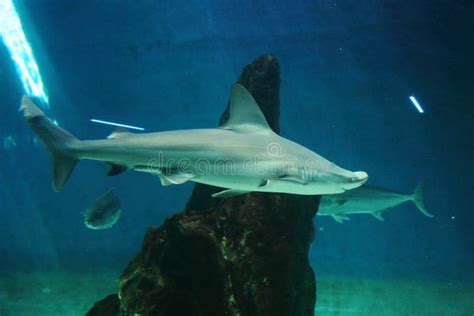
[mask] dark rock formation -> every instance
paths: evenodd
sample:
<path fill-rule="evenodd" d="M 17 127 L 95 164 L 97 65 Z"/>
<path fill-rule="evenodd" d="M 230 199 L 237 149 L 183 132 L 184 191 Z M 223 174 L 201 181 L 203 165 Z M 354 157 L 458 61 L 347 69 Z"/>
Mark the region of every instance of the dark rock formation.
<path fill-rule="evenodd" d="M 114 295 L 110 295 L 103 299 L 95 303 L 93 307 L 89 311 L 86 315 L 87 316 L 120 316 L 120 301 L 117 295 L 113 294 Z"/>
<path fill-rule="evenodd" d="M 313 237 L 313 220 L 320 197 L 279 194 L 252 193 L 225 199 L 218 199 L 210 197 L 218 188 L 197 184 L 184 212 L 172 216 L 159 228 L 152 227 L 148 229 L 139 255 L 133 260 L 122 274 L 119 287 L 121 315 L 161 315 L 165 316 L 200 315 L 204 316 L 243 315 L 286 315 L 290 316 L 313 315 L 316 293 L 314 274 L 308 263 L 308 250 Z M 270 125 L 275 131 L 279 131 L 279 68 L 277 60 L 273 56 L 263 55 L 245 68 L 238 82 L 247 88 L 262 109 Z M 227 120 L 227 111 L 222 115 L 221 122 Z"/>

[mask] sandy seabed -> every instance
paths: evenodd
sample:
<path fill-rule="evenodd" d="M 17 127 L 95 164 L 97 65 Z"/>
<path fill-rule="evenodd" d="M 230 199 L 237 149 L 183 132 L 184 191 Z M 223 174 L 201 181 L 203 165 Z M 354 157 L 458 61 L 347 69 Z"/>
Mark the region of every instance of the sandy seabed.
<path fill-rule="evenodd" d="M 0 316 L 72 316 L 85 315 L 95 302 L 110 294 L 117 292 L 119 272 L 46 272 L 24 273 L 9 272 L 7 273 L 0 272 Z"/>
<path fill-rule="evenodd" d="M 318 292 L 316 311 L 316 316 L 333 315 L 357 315 L 400 316 L 406 315 L 455 316 L 474 316 L 474 284 L 463 284 L 437 281 L 415 280 L 410 279 L 404 280 L 397 279 L 393 280 L 383 279 L 318 279 Z"/>
<path fill-rule="evenodd" d="M 318 300 L 316 308 L 316 315 L 376 315 L 380 316 L 389 315 L 425 315 L 474 316 L 474 284 L 464 284 L 443 282 L 408 280 L 321 278 L 318 281 Z M 34 273 L 0 272 L 0 316 L 69 316 L 84 315 L 96 301 L 117 291 L 119 272 L 40 272 Z"/>

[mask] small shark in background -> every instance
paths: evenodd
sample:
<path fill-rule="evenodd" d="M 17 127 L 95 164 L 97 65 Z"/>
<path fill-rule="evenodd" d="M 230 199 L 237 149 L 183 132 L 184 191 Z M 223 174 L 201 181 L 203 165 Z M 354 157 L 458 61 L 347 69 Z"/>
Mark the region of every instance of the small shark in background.
<path fill-rule="evenodd" d="M 108 163 L 111 167 L 109 175 L 115 175 L 131 169 L 155 174 L 159 176 L 163 185 L 178 184 L 192 181 L 224 188 L 226 189 L 213 195 L 215 197 L 227 197 L 255 191 L 262 192 L 275 192 L 308 195 L 341 193 L 359 186 L 366 182 L 368 175 L 363 171 L 351 172 L 338 166 L 306 148 L 282 137 L 272 131 L 256 102 L 247 90 L 236 83 L 231 90 L 229 113 L 229 119 L 218 128 L 172 131 L 155 133 L 137 134 L 121 129 L 114 132 L 107 139 L 81 141 L 68 132 L 53 123 L 28 97 L 24 96 L 20 110 L 24 112 L 25 119 L 52 156 L 53 164 L 53 187 L 55 191 L 60 191 L 68 179 L 77 161 L 83 159 L 97 160 Z"/>
<path fill-rule="evenodd" d="M 84 222 L 85 226 L 93 230 L 108 229 L 110 228 L 117 222 L 121 215 L 121 205 L 120 201 L 111 188 L 99 197 L 93 201 L 93 202 L 87 209 L 84 213 Z"/>
<path fill-rule="evenodd" d="M 382 213 L 388 209 L 408 201 L 412 201 L 422 214 L 429 217 L 434 217 L 426 209 L 424 204 L 423 183 L 420 183 L 415 189 L 413 194 L 409 195 L 378 187 L 368 185 L 364 185 L 358 188 L 341 194 L 331 195 L 322 195 L 319 208 L 317 215 L 323 215 L 332 216 L 337 222 L 341 223 L 345 220 L 349 220 L 348 214 L 370 214 L 380 221 L 383 221 Z"/>

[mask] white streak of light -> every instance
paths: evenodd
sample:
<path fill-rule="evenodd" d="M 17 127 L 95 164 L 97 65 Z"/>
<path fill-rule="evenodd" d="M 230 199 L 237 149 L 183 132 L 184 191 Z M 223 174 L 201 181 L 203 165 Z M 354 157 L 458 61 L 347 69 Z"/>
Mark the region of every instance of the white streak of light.
<path fill-rule="evenodd" d="M 414 96 L 411 96 L 409 97 L 411 101 L 419 112 L 420 113 L 424 113 L 424 110 L 423 109 Z"/>
<path fill-rule="evenodd" d="M 25 36 L 23 28 L 19 17 L 12 0 L 0 0 L 0 34 L 11 55 L 11 57 L 15 63 L 17 71 L 22 82 L 25 91 L 28 95 L 39 98 L 48 107 L 49 100 L 42 81 L 38 66 L 36 62 L 31 48 Z"/>
<path fill-rule="evenodd" d="M 115 126 L 122 127 L 126 128 L 139 130 L 144 131 L 144 128 L 133 126 L 127 125 L 111 122 L 100 120 L 94 119 L 89 120 L 92 122 L 98 123 Z"/>

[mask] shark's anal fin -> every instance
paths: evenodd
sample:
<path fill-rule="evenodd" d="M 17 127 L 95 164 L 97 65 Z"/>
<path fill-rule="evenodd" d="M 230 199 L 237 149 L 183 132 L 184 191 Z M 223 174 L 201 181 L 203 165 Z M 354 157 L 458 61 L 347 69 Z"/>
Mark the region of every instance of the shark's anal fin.
<path fill-rule="evenodd" d="M 236 196 L 244 194 L 249 193 L 249 191 L 237 190 L 231 189 L 227 189 L 220 192 L 213 194 L 212 197 L 222 198 Z"/>
<path fill-rule="evenodd" d="M 384 217 L 383 219 L 382 215 L 385 210 L 381 210 L 377 211 L 370 214 L 376 218 L 376 219 L 380 221 L 384 221 Z"/>
<path fill-rule="evenodd" d="M 332 216 L 334 220 L 335 220 L 339 223 L 343 223 L 345 221 L 349 221 L 350 219 L 347 215 L 341 214 L 333 214 L 330 216 Z"/>
<path fill-rule="evenodd" d="M 107 176 L 114 176 L 120 174 L 129 170 L 130 169 L 128 166 L 111 163 L 108 164 L 112 167 L 111 168 L 107 174 Z"/>

